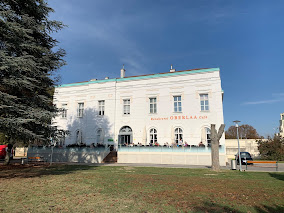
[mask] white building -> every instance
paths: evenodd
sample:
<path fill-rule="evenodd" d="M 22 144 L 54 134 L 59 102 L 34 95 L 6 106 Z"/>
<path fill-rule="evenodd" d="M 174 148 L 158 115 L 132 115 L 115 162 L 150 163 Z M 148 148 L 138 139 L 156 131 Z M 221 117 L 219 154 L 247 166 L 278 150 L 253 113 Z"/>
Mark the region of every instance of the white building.
<path fill-rule="evenodd" d="M 75 144 L 84 144 L 89 145 L 93 143 L 112 144 L 116 147 L 120 144 L 139 143 L 143 144 L 158 143 L 161 145 L 177 143 L 179 140 L 190 145 L 197 145 L 202 141 L 204 145 L 210 144 L 210 124 L 216 124 L 217 129 L 224 122 L 223 115 L 222 92 L 219 68 L 196 69 L 192 70 L 176 71 L 171 68 L 170 72 L 155 74 L 126 77 L 124 67 L 121 71 L 121 78 L 99 80 L 95 79 L 86 82 L 67 84 L 61 85 L 55 89 L 54 102 L 59 108 L 64 108 L 64 112 L 53 121 L 59 127 L 70 131 L 71 134 L 65 139 L 64 145 Z M 224 146 L 225 140 L 224 134 L 219 143 Z"/>

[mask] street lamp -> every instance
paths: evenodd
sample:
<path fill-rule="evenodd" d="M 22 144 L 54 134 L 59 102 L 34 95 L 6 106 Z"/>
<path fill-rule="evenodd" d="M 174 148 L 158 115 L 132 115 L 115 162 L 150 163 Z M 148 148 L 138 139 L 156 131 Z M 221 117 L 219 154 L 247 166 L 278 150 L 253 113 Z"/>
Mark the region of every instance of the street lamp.
<path fill-rule="evenodd" d="M 240 149 L 239 138 L 238 127 L 238 123 L 241 121 L 236 120 L 234 121 L 232 121 L 236 124 L 237 132 L 238 146 L 238 156 L 240 168 L 240 171 L 242 171 L 242 166 L 240 165 L 242 165 L 240 153 Z"/>

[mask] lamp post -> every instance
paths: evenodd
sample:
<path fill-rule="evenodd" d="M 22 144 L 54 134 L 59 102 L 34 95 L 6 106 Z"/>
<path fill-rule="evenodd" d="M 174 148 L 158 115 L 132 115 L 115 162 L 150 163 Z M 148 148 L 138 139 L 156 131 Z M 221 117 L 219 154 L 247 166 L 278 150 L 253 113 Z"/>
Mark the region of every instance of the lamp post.
<path fill-rule="evenodd" d="M 238 123 L 241 121 L 236 120 L 234 121 L 232 121 L 236 124 L 237 132 L 238 146 L 238 156 L 240 168 L 240 171 L 242 171 L 242 165 L 240 153 L 240 149 L 239 138 L 238 127 Z"/>

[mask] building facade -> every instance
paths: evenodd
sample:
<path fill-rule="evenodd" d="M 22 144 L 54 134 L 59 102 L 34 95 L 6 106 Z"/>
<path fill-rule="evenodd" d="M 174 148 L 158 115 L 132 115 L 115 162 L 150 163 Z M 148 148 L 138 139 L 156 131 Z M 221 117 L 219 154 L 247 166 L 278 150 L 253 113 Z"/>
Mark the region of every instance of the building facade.
<path fill-rule="evenodd" d="M 181 143 L 198 146 L 201 142 L 206 146 L 210 146 L 210 125 L 215 123 L 217 128 L 224 122 L 223 115 L 223 103 L 222 105 L 223 92 L 221 87 L 220 72 L 219 68 L 200 69 L 177 71 L 171 68 L 170 72 L 139 76 L 125 77 L 125 70 L 123 67 L 120 78 L 99 80 L 93 79 L 87 82 L 65 84 L 60 86 L 55 89 L 54 102 L 58 107 L 63 109 L 61 114 L 54 119 L 53 123 L 60 128 L 69 130 L 70 134 L 65 139 L 62 145 L 79 144 L 110 144 L 116 147 L 120 144 L 141 144 L 146 145 L 153 144 L 168 145 Z M 224 134 L 220 141 L 221 146 L 225 144 Z"/>

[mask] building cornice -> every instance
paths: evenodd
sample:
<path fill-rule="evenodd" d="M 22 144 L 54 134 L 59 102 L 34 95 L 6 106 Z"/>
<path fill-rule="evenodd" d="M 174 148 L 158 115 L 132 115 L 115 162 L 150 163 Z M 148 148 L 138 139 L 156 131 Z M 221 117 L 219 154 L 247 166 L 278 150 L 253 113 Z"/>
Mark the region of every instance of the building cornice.
<path fill-rule="evenodd" d="M 143 75 L 137 76 L 133 76 L 121 78 L 108 79 L 91 81 L 79 82 L 77 83 L 63 84 L 56 87 L 67 87 L 80 86 L 98 83 L 115 82 L 122 82 L 127 81 L 142 80 L 156 78 L 161 78 L 175 76 L 188 74 L 192 74 L 208 72 L 220 71 L 220 69 L 218 68 L 207 68 L 203 69 L 198 69 L 179 71 L 171 72 L 155 74 Z"/>

